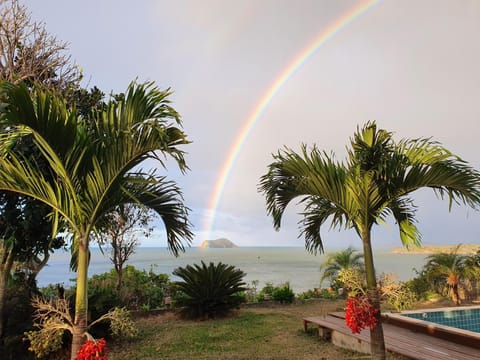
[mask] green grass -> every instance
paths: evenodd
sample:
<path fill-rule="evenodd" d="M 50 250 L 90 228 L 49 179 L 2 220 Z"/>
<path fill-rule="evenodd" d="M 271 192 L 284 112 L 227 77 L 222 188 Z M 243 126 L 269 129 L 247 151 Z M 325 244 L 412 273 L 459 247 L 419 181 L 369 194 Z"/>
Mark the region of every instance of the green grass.
<path fill-rule="evenodd" d="M 110 360 L 145 359 L 274 359 L 365 359 L 365 355 L 341 349 L 319 339 L 315 329 L 304 334 L 302 318 L 305 316 L 338 309 L 338 303 L 325 301 L 314 304 L 287 305 L 273 308 L 243 309 L 228 318 L 204 321 L 195 321 L 178 319 L 172 314 L 161 315 L 137 320 L 141 335 L 133 341 L 111 343 L 109 356 Z M 401 359 L 401 357 L 390 357 L 388 359 Z"/>

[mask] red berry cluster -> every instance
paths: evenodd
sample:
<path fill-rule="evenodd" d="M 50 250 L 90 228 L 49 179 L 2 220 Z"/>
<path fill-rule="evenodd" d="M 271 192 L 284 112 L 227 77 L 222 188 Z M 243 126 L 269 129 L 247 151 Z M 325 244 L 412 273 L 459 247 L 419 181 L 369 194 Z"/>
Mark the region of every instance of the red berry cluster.
<path fill-rule="evenodd" d="M 106 343 L 105 339 L 102 338 L 97 341 L 87 340 L 83 346 L 80 349 L 77 354 L 76 360 L 108 360 L 106 353 L 107 352 Z"/>
<path fill-rule="evenodd" d="M 365 295 L 357 295 L 354 297 L 349 297 L 347 300 L 347 304 L 345 310 L 345 321 L 347 325 L 352 331 L 352 333 L 360 333 L 360 331 L 368 327 L 372 330 L 374 329 L 377 323 L 376 314 L 380 311 L 375 308 Z"/>

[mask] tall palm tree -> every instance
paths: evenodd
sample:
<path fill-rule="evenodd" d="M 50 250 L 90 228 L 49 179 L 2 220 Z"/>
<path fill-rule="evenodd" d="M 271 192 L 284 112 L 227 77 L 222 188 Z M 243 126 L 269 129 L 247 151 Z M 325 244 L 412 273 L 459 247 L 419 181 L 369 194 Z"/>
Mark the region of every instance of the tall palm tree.
<path fill-rule="evenodd" d="M 333 253 L 327 254 L 325 262 L 321 265 L 320 269 L 322 272 L 321 281 L 320 279 L 321 284 L 325 279 L 335 280 L 338 276 L 339 271 L 346 269 L 353 269 L 363 271 L 364 267 L 363 258 L 363 254 L 358 251 L 351 246 L 347 248 Z"/>
<path fill-rule="evenodd" d="M 4 82 L 0 84 L 0 97 L 2 101 L 0 111 L 1 120 L 10 131 L 0 134 L 0 190 L 12 191 L 35 198 L 51 206 L 55 229 L 60 220 L 66 223 L 73 238 L 72 244 L 78 264 L 72 356 L 73 360 L 85 337 L 87 326 L 87 281 L 89 242 L 90 236 L 102 223 L 108 213 L 118 205 L 132 203 L 152 209 L 159 214 L 165 226 L 168 246 L 174 255 L 184 250 L 183 240 L 188 244 L 192 236 L 188 219 L 188 210 L 183 203 L 182 193 L 175 183 L 151 171 L 144 171 L 140 167 L 145 160 L 155 161 L 163 167 L 166 154 L 173 158 L 183 172 L 187 169 L 183 151 L 178 147 L 189 142 L 182 130 L 179 115 L 169 104 L 170 91 L 161 91 L 151 83 L 141 84 L 130 84 L 123 99 L 108 102 L 105 110 L 93 114 L 94 121 L 88 123 L 73 109 L 69 109 L 64 100 L 54 93 L 37 85 L 31 96 L 26 86 Z M 12 146 L 16 140 L 29 135 L 56 177 L 54 183 L 43 176 L 44 172 L 36 162 L 28 162 Z"/>
<path fill-rule="evenodd" d="M 468 257 L 458 253 L 460 245 L 458 245 L 449 253 L 434 253 L 426 257 L 427 262 L 424 267 L 427 277 L 433 282 L 441 286 L 445 286 L 451 291 L 452 299 L 456 305 L 460 305 L 459 287 L 469 274 Z"/>
<path fill-rule="evenodd" d="M 284 211 L 291 201 L 298 198 L 304 208 L 303 221 L 299 223 L 301 233 L 305 238 L 306 249 L 311 252 L 323 251 L 323 243 L 320 234 L 320 227 L 330 220 L 332 228 L 353 228 L 362 241 L 367 284 L 367 294 L 375 307 L 379 310 L 379 294 L 377 288 L 371 242 L 371 228 L 392 215 L 399 227 L 401 241 L 407 247 L 421 243 L 421 236 L 415 224 L 415 207 L 410 194 L 420 188 L 432 188 L 438 197 L 461 203 L 474 207 L 480 202 L 480 174 L 465 162 L 437 143 L 427 139 L 403 140 L 395 143 L 391 133 L 376 127 L 376 122 L 368 122 L 362 128 L 358 128 L 351 140 L 346 162 L 338 162 L 333 155 L 320 151 L 315 145 L 309 152 L 304 144 L 300 154 L 288 148 L 279 151 L 270 165 L 267 173 L 260 178 L 259 191 L 265 195 L 267 211 L 273 218 L 274 227 L 279 230 Z M 371 342 L 372 358 L 385 359 L 385 350 L 383 332 L 379 313 L 377 326 L 371 332 Z"/>

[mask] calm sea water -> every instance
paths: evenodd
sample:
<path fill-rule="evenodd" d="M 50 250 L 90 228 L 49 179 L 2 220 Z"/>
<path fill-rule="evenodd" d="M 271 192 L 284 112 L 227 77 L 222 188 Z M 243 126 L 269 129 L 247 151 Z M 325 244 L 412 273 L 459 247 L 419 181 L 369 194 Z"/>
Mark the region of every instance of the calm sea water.
<path fill-rule="evenodd" d="M 131 258 L 128 263 L 139 269 L 149 270 L 152 266 L 155 273 L 164 273 L 170 275 L 174 279 L 172 272 L 176 267 L 203 262 L 221 262 L 238 267 L 247 274 L 245 278 L 247 282 L 258 280 L 260 289 L 268 282 L 279 284 L 289 280 L 291 286 L 296 293 L 319 287 L 320 272 L 319 266 L 325 259 L 325 255 L 311 255 L 302 247 L 245 247 L 229 249 L 210 249 L 190 248 L 176 259 L 166 248 L 151 248 L 141 247 Z M 393 254 L 386 251 L 377 251 L 374 255 L 377 274 L 384 272 L 397 274 L 400 280 L 407 280 L 415 276 L 413 269 L 420 269 L 425 261 L 425 255 L 411 254 Z M 77 275 L 69 270 L 70 252 L 55 252 L 47 265 L 38 276 L 38 283 L 40 287 L 50 284 L 62 283 L 66 286 L 72 284 L 71 279 Z M 113 266 L 107 256 L 102 255 L 98 249 L 92 249 L 92 257 L 89 268 L 89 276 L 109 271 Z"/>

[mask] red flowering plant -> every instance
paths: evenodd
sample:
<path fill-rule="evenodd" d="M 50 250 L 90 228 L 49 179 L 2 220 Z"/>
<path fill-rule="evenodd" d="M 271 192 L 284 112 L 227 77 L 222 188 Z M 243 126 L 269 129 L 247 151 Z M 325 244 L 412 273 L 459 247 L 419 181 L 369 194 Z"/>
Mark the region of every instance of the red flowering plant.
<path fill-rule="evenodd" d="M 79 350 L 77 354 L 76 360 L 108 360 L 106 353 L 107 351 L 105 338 L 102 338 L 97 341 L 93 340 L 87 340 L 82 346 Z"/>
<path fill-rule="evenodd" d="M 349 291 L 349 294 L 345 310 L 345 321 L 347 325 L 352 331 L 352 333 L 359 333 L 366 328 L 374 329 L 378 321 L 377 316 L 379 310 L 373 306 L 372 302 L 367 297 L 364 290 L 364 283 L 362 274 L 356 270 L 352 269 L 345 269 L 339 272 L 339 280 L 342 281 Z"/>

